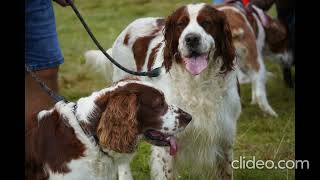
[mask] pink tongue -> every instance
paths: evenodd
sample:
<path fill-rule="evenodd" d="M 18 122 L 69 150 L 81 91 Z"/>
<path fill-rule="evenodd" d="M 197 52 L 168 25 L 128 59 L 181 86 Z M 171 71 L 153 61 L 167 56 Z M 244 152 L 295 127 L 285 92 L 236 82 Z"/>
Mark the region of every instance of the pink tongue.
<path fill-rule="evenodd" d="M 171 156 L 175 156 L 178 150 L 177 141 L 176 143 L 176 138 L 172 136 L 171 136 L 169 140 L 170 144 L 170 154 Z"/>
<path fill-rule="evenodd" d="M 183 61 L 184 59 L 186 69 L 193 75 L 197 75 L 201 73 L 206 67 L 207 69 L 208 64 L 207 59 L 207 54 L 196 57 L 186 58 L 184 56 Z"/>

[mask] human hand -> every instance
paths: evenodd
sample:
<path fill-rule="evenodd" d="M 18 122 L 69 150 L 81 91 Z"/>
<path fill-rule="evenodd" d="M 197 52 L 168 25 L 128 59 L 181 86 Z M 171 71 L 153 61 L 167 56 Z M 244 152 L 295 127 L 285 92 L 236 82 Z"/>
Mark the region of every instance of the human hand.
<path fill-rule="evenodd" d="M 69 6 L 69 5 L 67 1 L 69 0 L 54 0 L 54 1 L 63 7 Z M 73 1 L 75 0 L 71 0 L 69 1 Z"/>

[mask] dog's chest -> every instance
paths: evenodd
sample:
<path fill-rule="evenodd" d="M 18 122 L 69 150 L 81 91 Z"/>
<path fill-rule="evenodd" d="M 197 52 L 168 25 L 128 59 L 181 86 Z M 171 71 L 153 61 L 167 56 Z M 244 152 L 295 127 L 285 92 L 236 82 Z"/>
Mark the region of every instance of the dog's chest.
<path fill-rule="evenodd" d="M 190 125 L 196 128 L 200 125 L 208 121 L 214 121 L 216 118 L 216 113 L 219 106 L 223 100 L 223 96 L 224 92 L 223 87 L 223 82 L 221 78 L 217 76 L 215 72 L 210 71 L 209 73 L 210 69 L 197 76 L 193 76 L 179 67 L 174 67 L 174 68 L 171 74 L 171 81 L 172 86 L 170 95 L 173 103 L 190 113 L 193 117 L 193 121 Z"/>
<path fill-rule="evenodd" d="M 83 158 L 75 160 L 70 161 L 67 165 L 70 170 L 70 172 L 63 174 L 51 172 L 49 168 L 50 178 L 50 180 L 83 180 L 113 180 L 116 175 L 117 170 L 117 166 L 113 163 L 111 159 L 102 157 L 100 158 L 96 157 L 92 158 L 88 157 L 83 157 Z"/>

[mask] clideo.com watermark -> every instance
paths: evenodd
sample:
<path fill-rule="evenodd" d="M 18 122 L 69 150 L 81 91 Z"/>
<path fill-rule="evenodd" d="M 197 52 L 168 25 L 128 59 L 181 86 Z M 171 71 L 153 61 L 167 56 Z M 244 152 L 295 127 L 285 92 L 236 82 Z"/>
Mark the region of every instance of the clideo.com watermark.
<path fill-rule="evenodd" d="M 255 156 L 251 157 L 252 158 L 247 158 L 243 156 L 240 156 L 240 159 L 236 160 L 233 160 L 231 164 L 233 169 L 309 169 L 309 161 L 307 160 L 281 160 L 277 161 L 269 160 L 257 160 Z"/>

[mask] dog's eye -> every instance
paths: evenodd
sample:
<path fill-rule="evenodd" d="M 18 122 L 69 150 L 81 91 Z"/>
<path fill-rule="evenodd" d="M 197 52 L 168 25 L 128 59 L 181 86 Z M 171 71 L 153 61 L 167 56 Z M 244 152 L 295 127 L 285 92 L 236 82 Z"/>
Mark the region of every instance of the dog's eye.
<path fill-rule="evenodd" d="M 181 21 L 177 23 L 177 27 L 180 29 L 183 29 L 186 25 L 186 23 L 182 21 Z"/>
<path fill-rule="evenodd" d="M 151 105 L 153 109 L 154 108 L 155 108 L 161 105 L 161 101 L 158 99 L 157 99 L 153 101 Z"/>
<path fill-rule="evenodd" d="M 201 26 L 205 28 L 207 28 L 211 25 L 210 21 L 206 20 L 202 22 L 201 21 Z"/>
<path fill-rule="evenodd" d="M 157 99 L 153 101 L 151 105 L 152 108 L 160 108 L 164 107 L 165 103 L 162 99 Z"/>
<path fill-rule="evenodd" d="M 164 106 L 164 102 L 162 100 L 159 104 L 160 107 Z"/>

